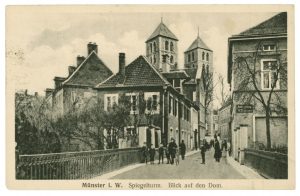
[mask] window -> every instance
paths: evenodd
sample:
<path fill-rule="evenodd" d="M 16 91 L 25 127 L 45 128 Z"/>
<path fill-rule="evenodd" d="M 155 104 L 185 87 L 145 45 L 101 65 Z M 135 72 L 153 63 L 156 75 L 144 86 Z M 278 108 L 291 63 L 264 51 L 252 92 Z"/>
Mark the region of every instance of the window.
<path fill-rule="evenodd" d="M 173 100 L 172 96 L 169 96 L 169 111 L 170 115 L 172 112 L 173 104 Z"/>
<path fill-rule="evenodd" d="M 167 55 L 162 55 L 162 59 L 163 63 L 166 63 L 167 59 Z"/>
<path fill-rule="evenodd" d="M 209 54 L 207 52 L 206 57 L 206 61 L 209 61 Z"/>
<path fill-rule="evenodd" d="M 189 53 L 188 55 L 188 62 L 192 61 L 191 60 L 191 57 Z"/>
<path fill-rule="evenodd" d="M 202 60 L 205 60 L 205 52 L 202 52 Z"/>
<path fill-rule="evenodd" d="M 128 96 L 131 104 L 131 109 L 130 113 L 132 114 L 136 114 L 138 113 L 137 106 L 138 95 L 134 93 L 126 93 L 126 96 Z"/>
<path fill-rule="evenodd" d="M 271 89 L 273 86 L 274 88 L 275 89 L 279 89 L 279 75 L 277 71 L 278 66 L 277 64 L 277 60 L 271 59 L 269 60 L 262 60 L 261 63 L 261 77 L 262 89 Z M 276 80 L 276 84 L 275 82 Z"/>
<path fill-rule="evenodd" d="M 145 94 L 146 106 L 147 112 L 153 111 L 151 112 L 158 113 L 159 111 L 159 93 L 157 92 L 146 92 Z"/>
<path fill-rule="evenodd" d="M 176 116 L 177 116 L 177 103 L 178 103 L 176 99 L 173 99 L 173 115 Z"/>
<path fill-rule="evenodd" d="M 150 53 L 152 53 L 152 43 L 150 43 Z"/>
<path fill-rule="evenodd" d="M 118 94 L 105 94 L 104 99 L 104 109 L 105 111 L 109 111 L 115 104 L 118 104 Z"/>
<path fill-rule="evenodd" d="M 71 102 L 74 104 L 77 100 L 77 96 L 75 91 L 71 91 Z"/>
<path fill-rule="evenodd" d="M 165 41 L 165 50 L 169 50 L 169 42 L 167 41 Z"/>
<path fill-rule="evenodd" d="M 153 43 L 153 49 L 155 53 L 156 51 L 156 42 Z"/>
<path fill-rule="evenodd" d="M 173 51 L 174 51 L 174 49 L 173 42 L 170 42 L 170 50 Z"/>
<path fill-rule="evenodd" d="M 154 55 L 153 60 L 154 65 L 156 62 L 156 57 Z"/>
<path fill-rule="evenodd" d="M 150 57 L 150 62 L 152 65 L 152 57 Z"/>
<path fill-rule="evenodd" d="M 192 64 L 192 68 L 195 68 L 195 64 Z"/>
<path fill-rule="evenodd" d="M 194 52 L 192 52 L 192 61 L 196 60 L 195 59 Z"/>
<path fill-rule="evenodd" d="M 181 89 L 180 79 L 174 79 L 174 88 L 178 91 L 179 91 L 180 93 Z"/>
<path fill-rule="evenodd" d="M 276 47 L 275 44 L 265 44 L 267 45 L 263 45 L 263 51 L 275 51 Z"/>
<path fill-rule="evenodd" d="M 170 58 L 170 63 L 172 63 L 173 65 L 174 60 L 172 54 Z"/>

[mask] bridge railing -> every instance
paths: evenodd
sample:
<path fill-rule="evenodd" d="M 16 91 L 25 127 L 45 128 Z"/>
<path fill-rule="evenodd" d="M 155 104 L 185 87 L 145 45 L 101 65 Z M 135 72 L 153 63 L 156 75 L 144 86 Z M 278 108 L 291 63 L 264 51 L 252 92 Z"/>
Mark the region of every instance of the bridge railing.
<path fill-rule="evenodd" d="M 288 161 L 287 154 L 278 153 L 276 152 L 272 152 L 261 150 L 249 149 L 245 149 L 244 153 L 244 164 L 249 167 L 253 168 L 258 171 L 261 175 L 267 177 L 267 178 L 282 179 L 287 179 L 288 177 Z"/>
<path fill-rule="evenodd" d="M 16 170 L 16 179 L 34 179 L 38 180 L 43 179 L 88 179 L 120 168 L 128 165 L 140 162 L 141 158 L 140 148 L 130 148 L 126 149 L 101 150 L 93 151 L 74 152 L 58 153 L 45 154 L 25 155 L 19 155 Z"/>

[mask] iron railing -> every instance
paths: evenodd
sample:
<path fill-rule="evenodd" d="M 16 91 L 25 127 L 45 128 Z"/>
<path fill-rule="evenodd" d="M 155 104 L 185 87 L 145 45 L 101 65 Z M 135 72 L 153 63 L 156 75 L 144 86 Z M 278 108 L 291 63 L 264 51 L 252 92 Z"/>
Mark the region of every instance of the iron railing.
<path fill-rule="evenodd" d="M 141 158 L 140 148 L 130 148 L 126 149 L 101 150 L 93 151 L 74 152 L 58 153 L 45 154 L 25 155 L 19 155 L 16 167 L 16 179 L 32 179 L 36 180 L 49 179 L 87 179 L 95 177 L 103 174 L 123 167 L 132 164 L 140 162 Z"/>

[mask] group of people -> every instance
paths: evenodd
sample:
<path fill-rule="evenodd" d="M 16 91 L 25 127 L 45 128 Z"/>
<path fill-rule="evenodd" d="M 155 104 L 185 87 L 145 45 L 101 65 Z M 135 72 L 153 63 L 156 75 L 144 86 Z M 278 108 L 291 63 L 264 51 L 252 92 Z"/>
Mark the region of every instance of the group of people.
<path fill-rule="evenodd" d="M 172 166 L 175 162 L 177 166 L 179 163 L 179 157 L 180 155 L 183 161 L 185 159 L 186 149 L 186 144 L 185 146 L 184 140 L 182 140 L 178 147 L 176 143 L 174 138 L 171 138 L 171 142 L 165 146 L 161 143 L 158 149 L 158 164 L 164 163 L 164 155 L 166 156 L 167 160 L 167 164 L 171 164 Z M 150 164 L 154 164 L 155 154 L 156 153 L 153 145 L 152 143 L 149 149 L 147 146 L 145 141 L 144 144 L 142 148 L 142 162 L 146 163 L 150 162 Z"/>
<path fill-rule="evenodd" d="M 226 158 L 228 152 L 229 156 L 231 152 L 230 143 L 229 143 L 225 140 L 224 140 L 221 142 L 220 137 L 220 135 L 214 135 L 214 139 L 211 140 L 209 145 L 205 139 L 204 139 L 202 144 L 200 148 L 202 160 L 202 164 L 205 164 L 205 152 L 211 148 L 212 146 L 214 149 L 214 158 L 216 162 L 220 162 L 220 160 L 222 156 Z M 221 143 L 220 145 L 220 141 Z"/>

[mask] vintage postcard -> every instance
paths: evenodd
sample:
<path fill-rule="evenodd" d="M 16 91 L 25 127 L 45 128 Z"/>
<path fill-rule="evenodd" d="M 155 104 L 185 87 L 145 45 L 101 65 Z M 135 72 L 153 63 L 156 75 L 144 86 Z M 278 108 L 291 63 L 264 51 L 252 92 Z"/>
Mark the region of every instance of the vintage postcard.
<path fill-rule="evenodd" d="M 294 55 L 294 5 L 143 5 L 35 6 L 10 6 L 6 7 L 6 156 L 6 179 L 8 189 L 92 189 L 97 190 L 134 189 L 197 189 L 201 190 L 238 189 L 295 189 L 295 144 Z"/>

